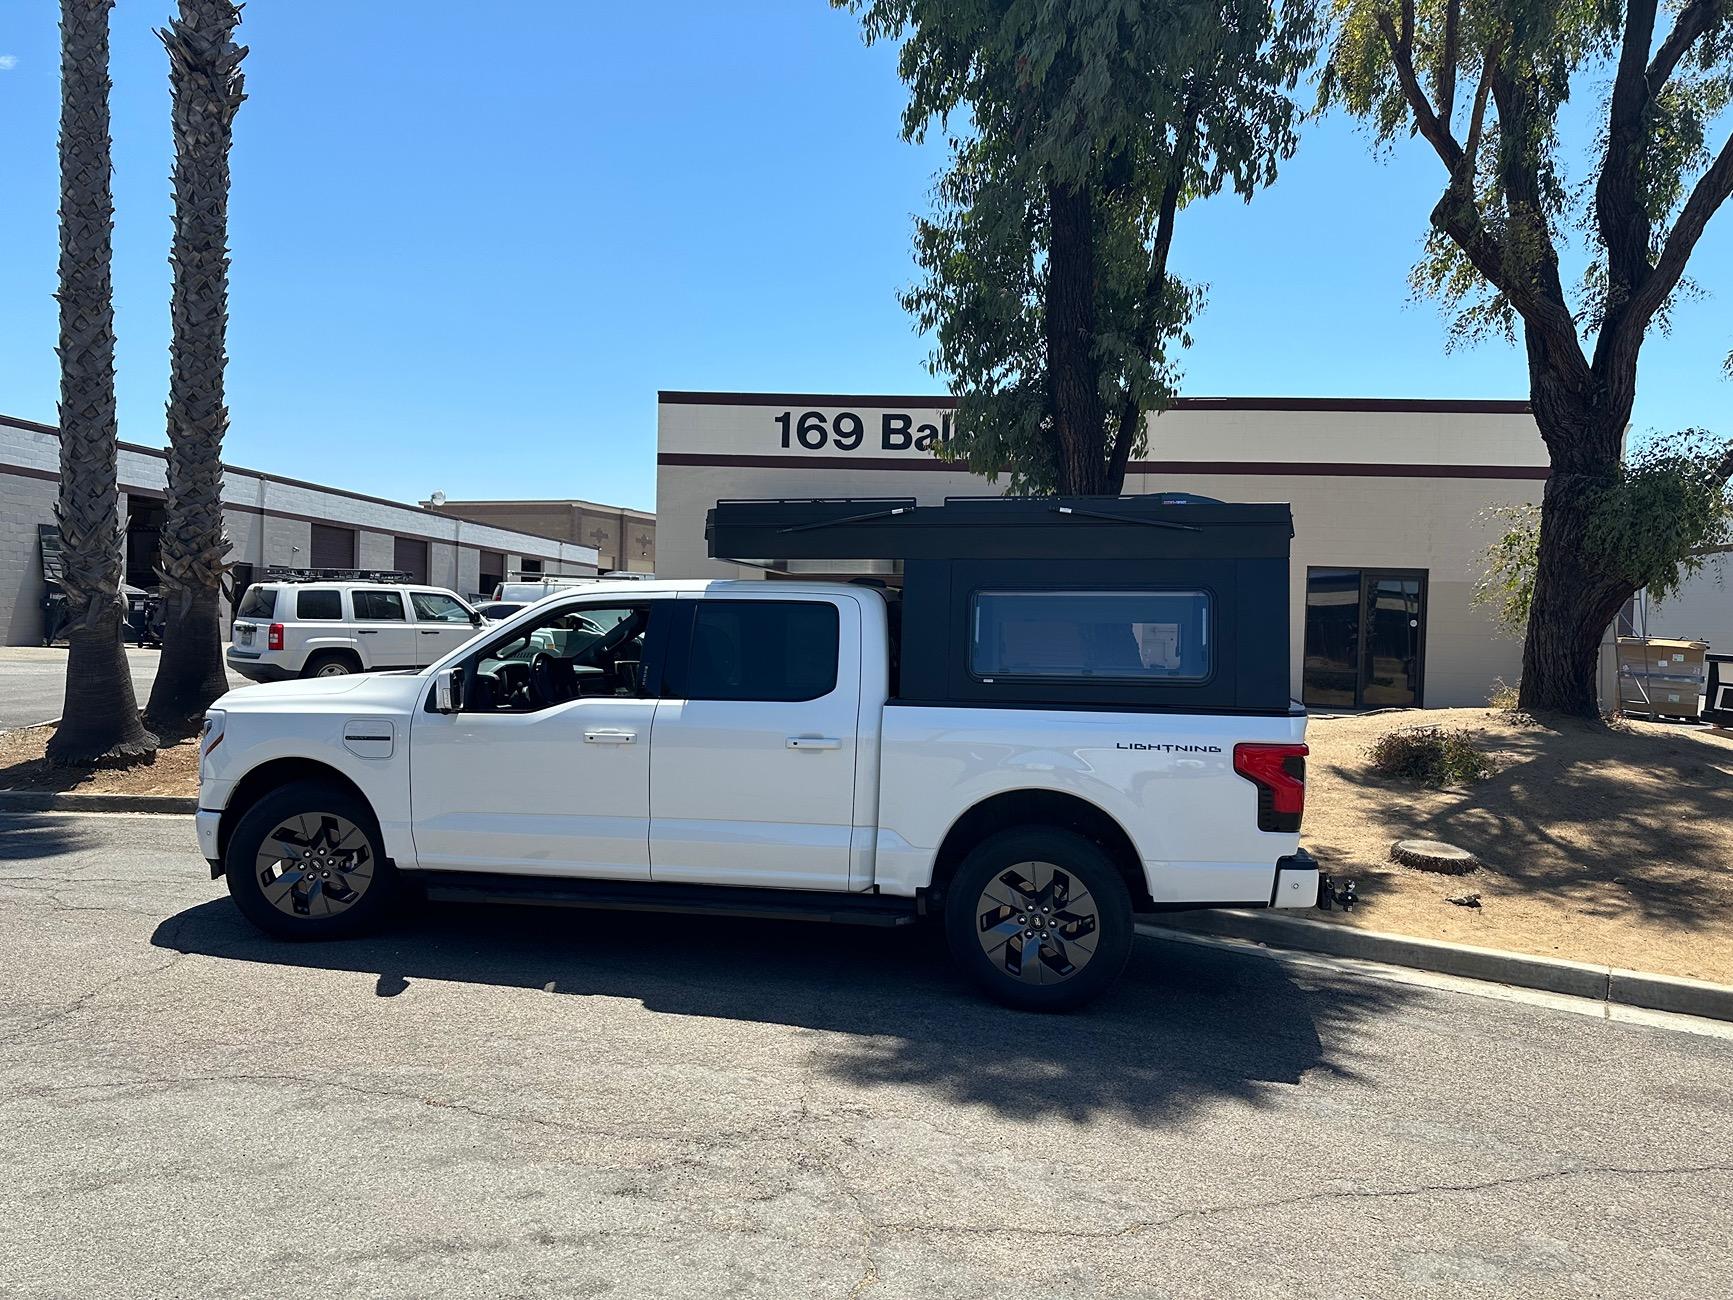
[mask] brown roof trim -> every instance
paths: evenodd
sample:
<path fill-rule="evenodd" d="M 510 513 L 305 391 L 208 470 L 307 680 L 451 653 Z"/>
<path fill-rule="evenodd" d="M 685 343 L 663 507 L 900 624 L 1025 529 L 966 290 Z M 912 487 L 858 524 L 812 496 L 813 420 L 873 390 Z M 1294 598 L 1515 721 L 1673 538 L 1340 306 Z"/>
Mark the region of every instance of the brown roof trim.
<path fill-rule="evenodd" d="M 1550 470 L 1544 466 L 1402 463 L 1211 461 L 1137 461 L 1127 466 L 1130 472 L 1199 474 L 1346 477 L 1379 477 L 1536 480 L 1549 478 Z M 970 473 L 961 463 L 922 459 L 842 455 L 789 456 L 668 452 L 659 454 L 658 465 L 766 468 L 850 467 L 862 470 L 877 470 Z"/>
<path fill-rule="evenodd" d="M 1426 398 L 1197 396 L 1176 398 L 1170 409 L 1185 411 L 1284 411 L 1494 414 L 1530 415 L 1533 409 L 1528 401 L 1511 399 L 1432 399 Z M 955 408 L 957 398 L 947 395 L 857 395 L 798 393 L 740 393 L 703 391 L 659 390 L 658 403 L 664 405 L 797 406 L 824 408 Z"/>
<path fill-rule="evenodd" d="M 238 466 L 225 462 L 223 466 L 225 471 L 249 476 L 267 482 L 307 489 L 351 500 L 356 500 L 513 533 L 545 541 L 581 546 L 587 544 L 506 528 L 490 521 L 474 519 L 440 510 L 433 510 L 417 505 Z M 0 424 L 59 437 L 59 428 L 0 414 Z M 166 461 L 169 455 L 164 449 L 119 440 L 116 444 L 120 450 L 142 454 Z"/>

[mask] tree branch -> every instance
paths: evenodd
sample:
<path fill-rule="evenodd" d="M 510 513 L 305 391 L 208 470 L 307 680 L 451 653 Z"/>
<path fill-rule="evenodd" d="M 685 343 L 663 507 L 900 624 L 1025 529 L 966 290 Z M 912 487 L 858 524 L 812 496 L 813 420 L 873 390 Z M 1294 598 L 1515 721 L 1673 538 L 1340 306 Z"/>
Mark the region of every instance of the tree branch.
<path fill-rule="evenodd" d="M 1402 14 L 1403 26 L 1400 34 L 1387 10 L 1379 10 L 1376 20 L 1389 48 L 1400 86 L 1414 116 L 1418 131 L 1433 147 L 1449 171 L 1454 174 L 1462 158 L 1462 149 L 1452 136 L 1447 122 L 1441 122 L 1430 103 L 1416 75 L 1412 55 L 1413 15 L 1412 0 L 1404 0 Z"/>
<path fill-rule="evenodd" d="M 1658 94 L 1689 47 L 1720 17 L 1727 0 L 1689 0 L 1680 13 L 1674 27 L 1655 54 L 1646 71 L 1646 78 L 1650 95 Z"/>
<path fill-rule="evenodd" d="M 1447 129 L 1451 126 L 1454 112 L 1459 52 L 1459 28 L 1461 0 L 1449 0 L 1445 13 L 1442 49 L 1436 78 L 1438 103 L 1438 116 Z"/>
<path fill-rule="evenodd" d="M 1495 42 L 1487 47 L 1472 107 L 1468 134 L 1463 153 L 1463 161 L 1457 170 L 1456 181 L 1467 185 L 1471 194 L 1477 162 L 1477 157 L 1483 134 L 1486 108 L 1489 100 L 1491 85 L 1502 50 L 1501 44 Z"/>
<path fill-rule="evenodd" d="M 1639 195 L 1647 113 L 1653 98 L 1645 67 L 1653 37 L 1657 0 L 1630 0 L 1609 106 L 1607 146 L 1596 188 L 1595 207 L 1599 236 L 1608 253 L 1608 315 L 1619 312 L 1630 295 L 1649 275 L 1650 222 Z"/>
<path fill-rule="evenodd" d="M 1641 337 L 1649 322 L 1678 284 L 1691 255 L 1709 220 L 1733 191 L 1733 135 L 1729 135 L 1711 166 L 1698 181 L 1667 238 L 1652 272 L 1632 296 L 1616 327 L 1625 340 Z"/>

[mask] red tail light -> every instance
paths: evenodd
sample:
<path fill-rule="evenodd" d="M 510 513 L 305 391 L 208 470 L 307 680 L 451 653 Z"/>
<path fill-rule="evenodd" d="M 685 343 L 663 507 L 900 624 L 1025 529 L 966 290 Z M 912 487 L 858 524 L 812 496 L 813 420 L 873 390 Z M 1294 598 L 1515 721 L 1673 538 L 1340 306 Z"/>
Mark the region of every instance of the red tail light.
<path fill-rule="evenodd" d="M 1280 744 L 1242 743 L 1234 747 L 1234 771 L 1258 786 L 1258 824 L 1260 830 L 1292 832 L 1299 830 L 1305 803 L 1305 761 L 1309 750 L 1305 744 Z"/>
<path fill-rule="evenodd" d="M 273 651 L 280 651 L 284 649 L 284 626 L 280 623 L 273 623 L 268 627 L 267 648 Z"/>

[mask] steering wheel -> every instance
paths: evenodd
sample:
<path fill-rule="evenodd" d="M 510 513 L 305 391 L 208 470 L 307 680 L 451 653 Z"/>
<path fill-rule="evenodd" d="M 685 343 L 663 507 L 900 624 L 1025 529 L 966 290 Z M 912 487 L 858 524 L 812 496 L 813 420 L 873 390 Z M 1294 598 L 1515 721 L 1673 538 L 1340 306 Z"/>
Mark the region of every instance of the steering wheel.
<path fill-rule="evenodd" d="M 564 701 L 557 683 L 555 663 L 556 656 L 544 651 L 535 654 L 530 664 L 526 691 L 530 707 L 543 708 Z"/>

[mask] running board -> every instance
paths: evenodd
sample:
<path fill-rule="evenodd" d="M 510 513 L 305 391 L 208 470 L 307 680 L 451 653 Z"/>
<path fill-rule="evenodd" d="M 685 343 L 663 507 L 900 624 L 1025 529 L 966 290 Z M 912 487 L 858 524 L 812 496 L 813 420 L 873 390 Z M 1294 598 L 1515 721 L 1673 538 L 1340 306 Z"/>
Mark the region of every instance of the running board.
<path fill-rule="evenodd" d="M 634 911 L 722 915 L 747 918 L 801 920 L 881 927 L 912 925 L 917 918 L 916 900 L 875 894 L 782 890 L 686 884 L 538 877 L 499 874 L 437 871 L 414 873 L 431 901 L 501 903 Z"/>

